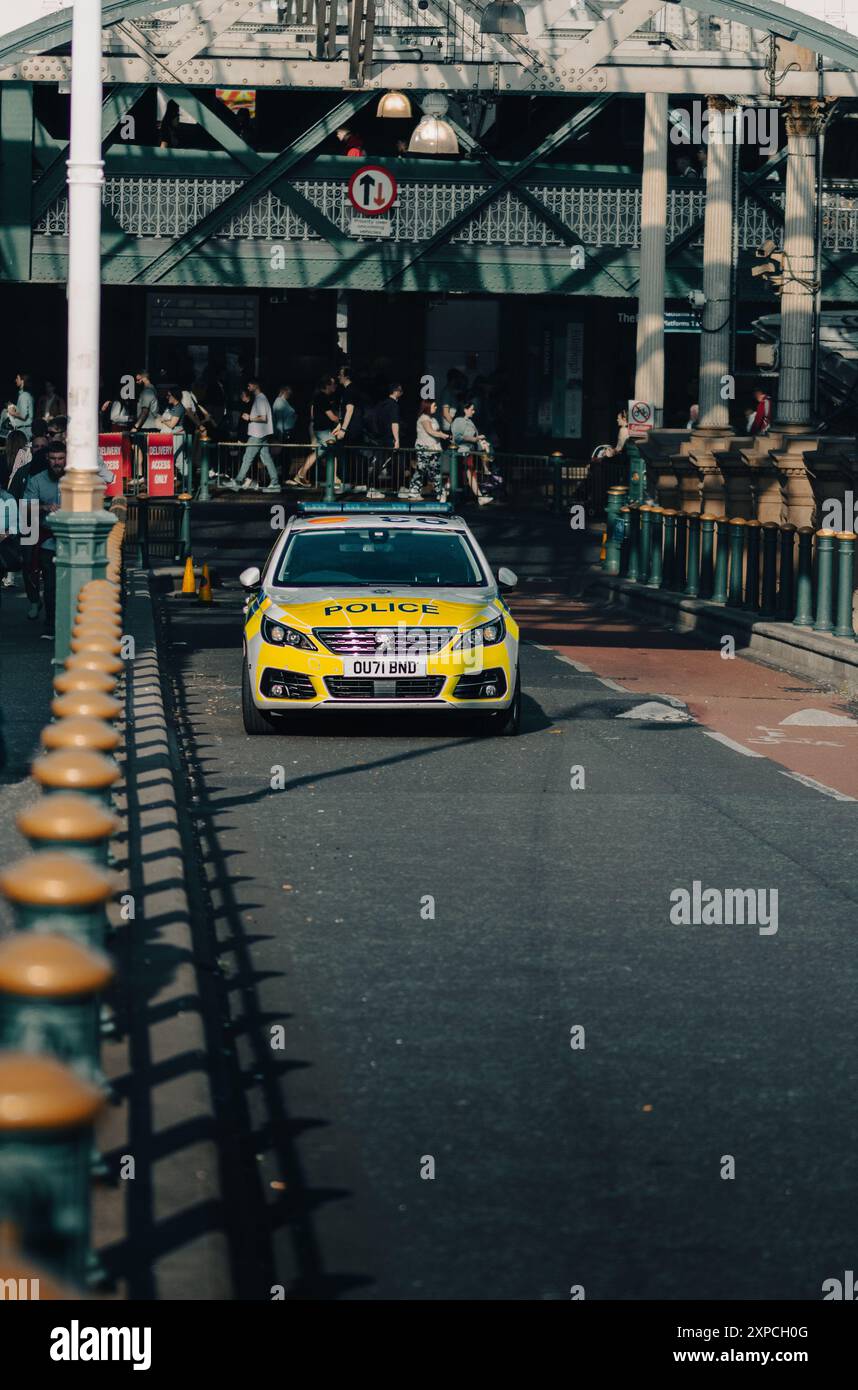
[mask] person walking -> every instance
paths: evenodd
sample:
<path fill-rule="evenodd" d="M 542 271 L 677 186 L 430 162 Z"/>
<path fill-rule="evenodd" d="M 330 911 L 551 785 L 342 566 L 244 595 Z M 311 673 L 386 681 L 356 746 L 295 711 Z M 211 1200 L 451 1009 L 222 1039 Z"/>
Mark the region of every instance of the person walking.
<path fill-rule="evenodd" d="M 363 410 L 361 394 L 353 380 L 350 365 L 345 363 L 338 368 L 337 379 L 340 387 L 339 400 L 339 420 L 331 435 L 331 443 L 341 446 L 355 446 L 361 442 L 363 434 Z M 342 460 L 337 471 L 341 479 L 345 472 L 345 456 L 339 448 L 336 456 Z M 344 486 L 343 482 L 338 479 L 339 485 Z"/>
<path fill-rule="evenodd" d="M 282 476 L 285 471 L 287 476 L 298 472 L 298 464 L 291 461 L 288 450 L 282 447 L 290 442 L 297 419 L 297 412 L 291 400 L 293 392 L 292 385 L 286 384 L 281 386 L 272 404 L 272 413 L 276 454 Z"/>
<path fill-rule="evenodd" d="M 379 479 L 390 479 L 391 453 L 398 453 L 401 447 L 400 438 L 400 404 L 404 391 L 401 382 L 391 382 L 383 399 L 376 404 L 372 413 L 373 432 L 376 441 L 385 452 Z M 381 500 L 385 494 L 375 486 L 375 475 L 372 484 L 367 494 L 368 499 Z M 401 471 L 397 467 L 396 474 Z"/>
<path fill-rule="evenodd" d="M 478 430 L 475 421 L 476 404 L 472 399 L 464 404 L 461 414 L 454 419 L 452 427 L 452 441 L 466 469 L 469 487 L 479 505 L 486 505 L 494 501 L 492 497 L 482 492 L 479 479 L 481 456 L 486 456 L 489 451 L 488 440 Z"/>
<path fill-rule="evenodd" d="M 55 558 L 56 540 L 50 529 L 45 525 L 46 519 L 60 508 L 60 483 L 66 467 L 66 447 L 56 441 L 48 445 L 48 464 L 45 470 L 30 478 L 24 490 L 24 500 L 37 503 L 39 511 L 39 543 L 31 549 L 37 553 L 25 574 L 25 586 L 30 603 L 28 617 L 32 619 L 38 617 L 41 601 L 44 605 L 46 629 L 42 636 L 46 639 L 52 639 L 54 635 L 56 588 Z M 39 596 L 39 582 L 41 582 L 42 601 Z"/>
<path fill-rule="evenodd" d="M 336 389 L 336 381 L 332 375 L 326 375 L 321 380 L 311 402 L 310 421 L 310 434 L 312 449 L 294 477 L 287 482 L 291 486 L 310 486 L 309 473 L 316 464 L 318 453 L 324 455 L 339 419 L 334 400 Z M 335 475 L 335 486 L 341 486 L 339 478 Z"/>
<path fill-rule="evenodd" d="M 270 402 L 263 392 L 258 381 L 252 379 L 247 382 L 247 391 L 250 398 L 249 408 L 240 418 L 247 423 L 247 441 L 240 470 L 235 480 L 225 480 L 223 486 L 230 490 L 258 490 L 258 485 L 247 475 L 258 457 L 267 469 L 270 481 L 261 491 L 268 493 L 278 493 L 282 490 L 276 467 L 270 452 L 269 443 L 273 436 L 273 420 Z"/>
<path fill-rule="evenodd" d="M 444 444 L 450 437 L 448 432 L 439 428 L 436 418 L 437 402 L 432 399 L 421 401 L 416 428 L 416 465 L 409 487 L 400 490 L 399 496 L 411 500 L 420 500 L 425 489 L 431 485 L 437 498 L 441 493 L 441 456 Z"/>
<path fill-rule="evenodd" d="M 161 418 L 162 429 L 173 434 L 173 447 L 174 467 L 183 491 L 187 482 L 188 472 L 186 453 L 186 436 L 187 424 L 185 407 L 178 392 L 168 388 L 167 395 L 167 407 Z"/>

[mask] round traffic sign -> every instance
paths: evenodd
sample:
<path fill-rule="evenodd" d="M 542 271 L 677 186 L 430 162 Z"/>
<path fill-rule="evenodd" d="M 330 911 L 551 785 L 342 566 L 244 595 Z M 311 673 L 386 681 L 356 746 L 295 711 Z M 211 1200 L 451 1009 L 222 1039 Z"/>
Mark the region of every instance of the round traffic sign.
<path fill-rule="evenodd" d="M 398 189 L 396 178 L 386 169 L 379 166 L 361 166 L 350 178 L 348 186 L 348 197 L 355 208 L 361 215 L 368 216 L 379 215 L 388 211 L 397 197 Z"/>

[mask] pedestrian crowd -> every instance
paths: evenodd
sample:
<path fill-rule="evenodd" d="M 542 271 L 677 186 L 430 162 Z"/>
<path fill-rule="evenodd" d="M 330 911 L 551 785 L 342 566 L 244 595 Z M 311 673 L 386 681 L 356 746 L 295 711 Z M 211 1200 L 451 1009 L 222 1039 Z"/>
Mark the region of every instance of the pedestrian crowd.
<path fill-rule="evenodd" d="M 450 473 L 443 471 L 449 450 L 457 452 L 462 481 L 478 505 L 488 504 L 502 481 L 492 461 L 493 447 L 488 424 L 490 406 L 487 385 L 477 377 L 470 390 L 464 373 L 452 368 L 439 399 L 419 399 L 410 411 L 403 403 L 406 393 L 402 381 L 390 381 L 383 393 L 369 391 L 357 383 L 347 362 L 336 371 L 324 374 L 314 389 L 307 414 L 299 419 L 292 385 L 283 383 L 272 397 L 256 375 L 246 379 L 237 420 L 230 419 L 223 384 L 215 380 L 197 388 L 176 385 L 157 391 L 147 368 L 137 371 L 135 400 L 106 399 L 102 406 L 105 429 L 128 432 L 138 448 L 137 479 L 143 478 L 147 434 L 172 433 L 176 476 L 180 488 L 188 486 L 190 465 L 197 473 L 202 447 L 209 444 L 235 445 L 237 431 L 244 445 L 236 477 L 227 476 L 216 465 L 211 475 L 214 485 L 228 491 L 280 492 L 282 488 L 309 488 L 324 482 L 324 471 L 316 466 L 333 455 L 336 491 L 364 492 L 372 500 L 387 496 L 380 486 L 398 478 L 400 497 L 446 499 Z"/>

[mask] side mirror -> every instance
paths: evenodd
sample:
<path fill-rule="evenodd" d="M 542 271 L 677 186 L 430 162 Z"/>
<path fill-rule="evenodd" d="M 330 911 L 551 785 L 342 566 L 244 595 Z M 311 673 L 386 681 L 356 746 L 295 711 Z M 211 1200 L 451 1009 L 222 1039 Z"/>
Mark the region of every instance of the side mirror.
<path fill-rule="evenodd" d="M 516 587 L 518 583 L 518 575 L 508 567 L 502 567 L 498 570 L 497 577 L 499 585 L 502 589 L 512 589 Z"/>
<path fill-rule="evenodd" d="M 241 572 L 239 579 L 242 586 L 248 589 L 252 589 L 258 587 L 261 581 L 261 574 L 259 568 L 255 567 L 250 567 Z"/>

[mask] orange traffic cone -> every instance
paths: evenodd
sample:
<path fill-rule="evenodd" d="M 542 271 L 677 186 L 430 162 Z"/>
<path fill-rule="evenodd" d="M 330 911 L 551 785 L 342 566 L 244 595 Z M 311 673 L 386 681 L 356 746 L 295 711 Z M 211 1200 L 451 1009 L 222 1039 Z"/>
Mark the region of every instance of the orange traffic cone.
<path fill-rule="evenodd" d="M 200 602 L 207 603 L 212 603 L 213 599 L 211 582 L 208 565 L 204 563 L 202 569 L 202 576 L 198 596 Z"/>
<path fill-rule="evenodd" d="M 196 584 L 193 561 L 189 555 L 186 559 L 181 590 L 182 594 L 196 594 Z"/>

